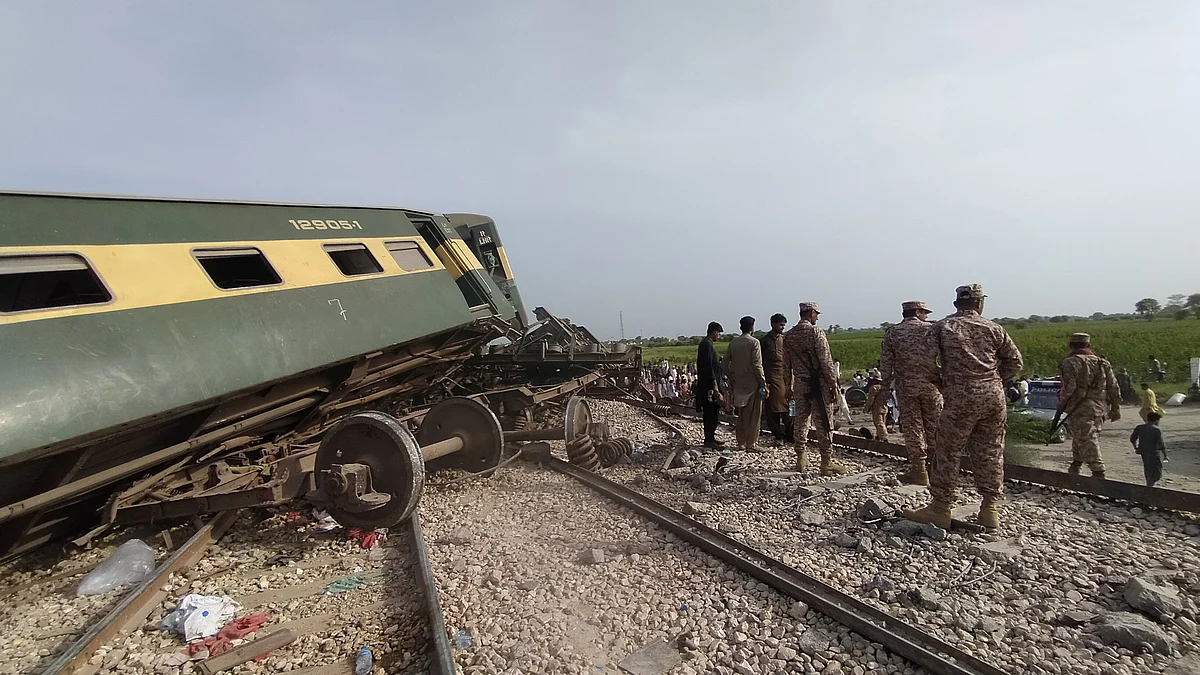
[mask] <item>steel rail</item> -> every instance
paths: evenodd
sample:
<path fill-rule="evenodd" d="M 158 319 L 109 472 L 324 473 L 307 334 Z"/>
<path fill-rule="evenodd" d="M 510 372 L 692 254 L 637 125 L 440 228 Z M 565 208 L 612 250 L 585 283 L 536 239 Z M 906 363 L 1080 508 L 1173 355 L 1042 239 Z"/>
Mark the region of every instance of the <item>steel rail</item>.
<path fill-rule="evenodd" d="M 1122 500 L 1163 509 L 1200 513 L 1200 494 L 1146 486 L 1080 475 L 1076 475 L 1028 466 L 1005 463 L 1005 480 L 1031 483 L 1109 498 Z M 833 444 L 840 447 L 878 453 L 907 459 L 906 447 L 899 444 L 834 433 Z"/>
<path fill-rule="evenodd" d="M 1110 499 L 1115 499 L 1156 508 L 1200 514 L 1200 493 L 1186 492 L 1092 477 L 1015 464 L 1005 463 L 1005 480 L 1030 483 Z M 833 446 L 876 453 L 907 459 L 907 452 L 904 445 L 836 433 L 832 437 Z M 670 404 L 657 404 L 621 397 L 606 397 L 651 411 L 656 407 L 666 406 L 671 412 L 690 417 L 699 416 L 696 412 L 682 406 Z M 736 418 L 721 414 L 721 421 L 734 422 Z"/>
<path fill-rule="evenodd" d="M 435 576 L 424 539 L 418 511 L 414 511 L 408 520 L 405 527 L 411 539 L 415 553 L 414 574 L 418 586 L 422 593 L 428 617 L 430 634 L 428 647 L 429 669 L 430 675 L 455 675 L 456 671 L 447 630 L 439 602 Z"/>
<path fill-rule="evenodd" d="M 619 504 L 657 523 L 685 541 L 747 573 L 752 577 L 791 597 L 804 601 L 817 611 L 841 623 L 869 640 L 876 642 L 936 675 L 1006 675 L 1004 671 L 925 632 L 830 586 L 639 493 L 567 462 L 552 458 L 547 464 L 550 468 L 573 478 Z"/>
<path fill-rule="evenodd" d="M 137 627 L 153 609 L 165 599 L 167 594 L 161 589 L 172 574 L 191 567 L 197 563 L 210 546 L 218 540 L 237 518 L 239 511 L 227 511 L 216 517 L 203 526 L 182 546 L 156 569 L 155 573 L 130 592 L 102 619 L 93 626 L 45 669 L 44 675 L 69 675 L 81 670 L 98 648 L 122 633 Z"/>

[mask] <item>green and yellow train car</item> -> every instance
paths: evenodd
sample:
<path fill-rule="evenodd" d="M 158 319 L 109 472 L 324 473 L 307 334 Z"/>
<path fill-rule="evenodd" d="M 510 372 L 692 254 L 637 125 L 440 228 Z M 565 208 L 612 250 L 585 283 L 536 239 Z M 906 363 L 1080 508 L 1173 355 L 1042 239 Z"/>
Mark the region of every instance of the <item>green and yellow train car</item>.
<path fill-rule="evenodd" d="M 447 216 L 408 209 L 19 193 L 0 194 L 0 558 L 18 554 L 95 515 L 108 485 L 129 476 L 122 467 L 164 448 L 187 447 L 188 440 L 220 438 L 219 429 L 259 435 L 329 411 L 346 392 L 367 382 L 384 393 L 413 359 L 447 363 L 496 335 L 495 325 L 524 327 L 525 313 L 494 222 L 484 216 Z"/>

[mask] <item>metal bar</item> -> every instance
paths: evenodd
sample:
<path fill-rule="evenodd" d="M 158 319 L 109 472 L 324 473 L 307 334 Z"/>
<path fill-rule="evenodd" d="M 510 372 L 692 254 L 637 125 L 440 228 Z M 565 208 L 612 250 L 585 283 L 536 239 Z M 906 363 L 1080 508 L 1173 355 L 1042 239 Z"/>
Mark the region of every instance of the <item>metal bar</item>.
<path fill-rule="evenodd" d="M 504 442 L 533 441 L 548 440 L 546 441 L 564 440 L 565 436 L 565 428 L 559 426 L 558 428 L 542 429 L 530 429 L 504 432 Z"/>
<path fill-rule="evenodd" d="M 248 428 L 252 428 L 282 418 L 311 406 L 319 400 L 315 397 L 308 397 L 216 430 L 125 463 L 12 504 L 0 508 L 0 522 L 4 522 L 24 513 L 60 504 L 98 488 L 154 467 L 161 463 L 174 459 L 198 447 L 228 438 Z"/>
<path fill-rule="evenodd" d="M 462 450 L 465 446 L 462 437 L 456 435 L 420 448 L 423 460 L 427 462 L 443 456 L 456 453 Z"/>
<path fill-rule="evenodd" d="M 436 581 L 424 539 L 419 517 L 419 511 L 414 511 L 407 521 L 406 527 L 411 538 L 415 554 L 414 567 L 414 575 L 418 588 L 423 591 L 430 632 L 428 649 L 429 667 L 430 675 L 455 675 L 456 671 L 447 630 L 440 606 Z"/>
<path fill-rule="evenodd" d="M 219 539 L 237 518 L 238 512 L 230 511 L 221 514 L 199 529 L 192 537 L 158 568 L 155 574 L 126 595 L 101 621 L 95 624 L 76 642 L 44 670 L 44 675 L 70 675 L 85 667 L 92 654 L 101 646 L 116 637 L 126 626 L 143 620 L 162 600 L 159 596 L 159 588 L 166 583 L 171 574 L 192 566 L 198 562 L 210 545 Z"/>
<path fill-rule="evenodd" d="M 850 596 L 785 564 L 693 520 L 664 505 L 620 485 L 564 461 L 552 458 L 548 464 L 550 468 L 572 477 L 612 500 L 652 520 L 686 541 L 736 567 L 758 580 L 789 596 L 802 600 L 818 611 L 845 625 L 869 640 L 880 643 L 893 652 L 937 675 L 1004 675 L 1004 671 L 937 638 Z"/>

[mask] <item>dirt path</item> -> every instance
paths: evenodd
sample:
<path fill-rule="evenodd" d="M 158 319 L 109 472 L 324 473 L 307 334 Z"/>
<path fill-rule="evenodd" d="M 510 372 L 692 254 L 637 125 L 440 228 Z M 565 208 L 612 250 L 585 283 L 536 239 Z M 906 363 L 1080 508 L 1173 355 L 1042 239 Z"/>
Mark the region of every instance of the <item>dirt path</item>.
<path fill-rule="evenodd" d="M 1155 486 L 1178 490 L 1200 492 L 1200 406 L 1166 407 L 1166 415 L 1160 424 L 1164 436 L 1169 462 L 1164 468 L 1164 478 Z M 1144 480 L 1140 456 L 1134 454 L 1128 439 L 1133 428 L 1141 423 L 1137 406 L 1122 407 L 1122 420 L 1108 424 L 1101 434 L 1100 446 L 1109 479 L 1141 484 Z M 1063 471 L 1071 461 L 1070 439 L 1066 443 L 1039 447 L 1033 465 L 1042 468 Z"/>

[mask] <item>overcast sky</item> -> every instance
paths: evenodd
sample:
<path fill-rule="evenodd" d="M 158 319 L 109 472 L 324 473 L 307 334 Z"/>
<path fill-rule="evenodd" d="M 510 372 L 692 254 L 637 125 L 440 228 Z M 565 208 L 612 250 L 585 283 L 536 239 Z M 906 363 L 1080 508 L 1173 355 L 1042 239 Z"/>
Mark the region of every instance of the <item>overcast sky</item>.
<path fill-rule="evenodd" d="M 1200 292 L 1200 38 L 1200 4 L 1191 0 L 1043 2 L 556 1 L 436 2 L 58 2 L 0 2 L 0 188 L 376 205 L 484 213 L 496 218 L 525 300 L 616 338 L 621 310 L 627 335 L 695 334 L 714 318 L 733 331 L 740 315 L 794 314 L 798 300 L 820 301 L 825 324 L 864 326 L 898 318 L 901 300 L 924 299 L 945 315 L 957 284 L 983 283 L 991 316 L 1129 311 L 1140 297 Z"/>

